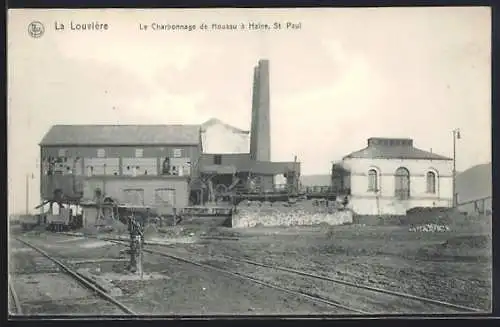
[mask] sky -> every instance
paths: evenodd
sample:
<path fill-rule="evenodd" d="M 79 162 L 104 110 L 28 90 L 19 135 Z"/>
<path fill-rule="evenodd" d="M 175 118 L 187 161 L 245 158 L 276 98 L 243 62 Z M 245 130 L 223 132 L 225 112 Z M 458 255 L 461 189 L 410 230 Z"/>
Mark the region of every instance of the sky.
<path fill-rule="evenodd" d="M 282 9 L 278 10 L 261 9 L 119 10 L 8 10 L 8 192 L 10 212 L 25 211 L 26 174 L 35 174 L 29 182 L 29 208 L 39 204 L 39 143 L 52 124 L 137 124 L 202 123 L 213 116 L 239 128 L 250 130 L 253 68 L 260 59 L 269 59 L 270 68 L 272 161 L 291 161 L 297 154 L 303 174 L 329 174 L 331 163 L 354 151 L 364 148 L 368 137 L 399 137 L 412 138 L 416 147 L 452 157 L 452 130 L 460 127 L 462 138 L 457 144 L 457 167 L 459 171 L 491 160 L 491 34 L 490 9 L 486 7 L 407 8 Z M 155 24 L 216 24 L 281 23 L 280 30 L 222 30 L 164 31 L 141 30 L 139 25 Z M 109 24 L 107 31 L 73 31 L 68 28 L 72 24 L 97 22 Z M 45 33 L 37 39 L 29 35 L 28 26 L 33 20 L 44 24 Z M 286 29 L 287 22 L 301 25 L 299 29 Z M 64 23 L 65 30 L 55 30 L 55 23 Z"/>

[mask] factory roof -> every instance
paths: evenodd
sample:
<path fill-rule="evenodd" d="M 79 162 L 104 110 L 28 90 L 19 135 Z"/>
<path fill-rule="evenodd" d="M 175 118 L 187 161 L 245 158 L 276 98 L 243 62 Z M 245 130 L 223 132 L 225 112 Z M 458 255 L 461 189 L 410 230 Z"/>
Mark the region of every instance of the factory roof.
<path fill-rule="evenodd" d="M 351 153 L 344 157 L 344 159 L 351 158 L 387 159 L 406 159 L 429 160 L 452 160 L 452 159 L 435 153 L 419 149 L 413 146 L 413 140 L 409 139 L 395 138 L 372 138 L 368 139 L 368 146 L 365 148 Z"/>
<path fill-rule="evenodd" d="M 41 146 L 74 145 L 170 145 L 198 145 L 200 141 L 200 125 L 54 125 L 45 135 L 40 144 Z"/>
<path fill-rule="evenodd" d="M 231 130 L 235 133 L 247 134 L 251 133 L 249 131 L 240 129 L 236 127 L 230 125 L 216 118 L 211 118 L 211 119 L 201 125 L 202 131 L 205 131 L 206 128 L 217 124 L 221 125 Z"/>

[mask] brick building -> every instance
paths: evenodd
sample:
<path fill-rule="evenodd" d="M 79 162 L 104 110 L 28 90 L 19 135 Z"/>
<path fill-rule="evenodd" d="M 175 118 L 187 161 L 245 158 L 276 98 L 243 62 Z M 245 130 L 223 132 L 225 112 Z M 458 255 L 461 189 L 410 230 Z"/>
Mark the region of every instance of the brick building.
<path fill-rule="evenodd" d="M 159 202 L 175 203 L 176 206 L 186 206 L 188 202 L 189 180 L 197 170 L 193 168 L 198 159 L 201 151 L 200 125 L 54 125 L 40 142 L 41 170 L 41 199 L 50 200 L 64 195 L 65 201 L 94 200 L 97 194 L 110 197 L 122 203 L 141 205 L 154 205 Z"/>

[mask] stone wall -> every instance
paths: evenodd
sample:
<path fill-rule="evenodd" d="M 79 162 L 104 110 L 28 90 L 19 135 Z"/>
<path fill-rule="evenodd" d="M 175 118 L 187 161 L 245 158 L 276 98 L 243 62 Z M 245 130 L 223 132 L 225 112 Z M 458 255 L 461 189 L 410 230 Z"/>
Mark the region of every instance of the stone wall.
<path fill-rule="evenodd" d="M 244 202 L 237 206 L 232 218 L 232 227 L 254 227 L 259 225 L 266 226 L 283 226 L 314 225 L 324 223 L 331 225 L 339 225 L 353 222 L 353 215 L 351 211 L 347 210 L 339 210 L 331 203 L 318 203 L 311 200 L 292 204 L 275 202 L 275 203 Z"/>

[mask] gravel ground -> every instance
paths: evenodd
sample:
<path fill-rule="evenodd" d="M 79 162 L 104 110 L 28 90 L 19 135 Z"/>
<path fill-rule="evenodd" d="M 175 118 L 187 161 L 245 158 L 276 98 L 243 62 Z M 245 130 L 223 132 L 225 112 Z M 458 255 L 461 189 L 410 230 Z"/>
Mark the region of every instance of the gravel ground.
<path fill-rule="evenodd" d="M 405 299 L 400 297 L 368 291 L 351 286 L 348 286 L 298 275 L 293 273 L 281 271 L 269 268 L 257 266 L 245 263 L 228 262 L 224 259 L 217 260 L 205 260 L 205 262 L 218 267 L 250 275 L 261 280 L 285 287 L 301 291 L 340 303 L 346 306 L 350 306 L 371 314 L 405 314 L 412 313 L 416 314 L 431 313 L 456 313 L 460 311 L 451 309 L 436 305 L 423 303 L 420 301 Z"/>
<path fill-rule="evenodd" d="M 271 283 L 324 297 L 370 313 L 395 313 L 453 312 L 448 309 L 354 289 L 349 287 L 246 264 L 236 264 L 212 257 L 221 254 L 282 266 L 357 283 L 477 308 L 487 311 L 491 311 L 491 247 L 488 242 L 489 232 L 480 226 L 467 226 L 444 233 L 413 233 L 402 227 L 353 225 L 332 227 L 324 226 L 279 228 L 228 229 L 203 231 L 189 230 L 194 236 L 191 243 L 187 242 L 185 232 L 148 234 L 148 239 L 169 239 L 173 241 L 181 237 L 184 241 L 166 246 L 156 246 L 159 250 L 200 261 L 204 260 L 225 269 L 251 275 Z M 145 273 L 155 273 L 159 276 L 146 281 L 118 280 L 116 273 L 124 277 L 125 256 L 119 252 L 123 247 L 112 243 L 53 234 L 32 236 L 33 240 L 44 243 L 44 247 L 80 267 L 99 267 L 99 274 L 115 280 L 114 284 L 123 291 L 122 302 L 129 304 L 137 312 L 148 314 L 270 314 L 347 313 L 330 307 L 246 281 L 155 255 L 145 255 Z M 216 236 L 237 236 L 239 240 L 202 240 L 197 237 L 202 234 Z M 105 258 L 111 261 L 89 264 L 75 262 Z"/>
<path fill-rule="evenodd" d="M 19 299 L 24 315 L 111 315 L 124 314 L 121 310 L 101 299 L 96 296 L 58 268 L 54 263 L 37 252 L 14 240 L 10 240 L 9 272 L 13 287 Z M 8 309 L 13 314 L 17 313 L 12 306 Z"/>
<path fill-rule="evenodd" d="M 260 262 L 278 265 L 357 283 L 439 300 L 490 311 L 491 307 L 491 248 L 468 246 L 446 246 L 442 244 L 451 244 L 458 238 L 464 239 L 487 238 L 483 230 L 475 231 L 444 233 L 410 233 L 406 229 L 395 227 L 379 227 L 339 226 L 324 230 L 310 227 L 301 232 L 300 228 L 286 229 L 269 229 L 241 231 L 239 241 L 206 241 L 202 244 L 179 244 L 169 248 L 180 255 L 197 256 L 201 259 L 207 256 L 220 254 L 241 257 Z"/>
<path fill-rule="evenodd" d="M 117 298 L 136 312 L 143 314 L 174 314 L 178 315 L 219 314 L 273 314 L 350 313 L 343 309 L 333 308 L 325 304 L 319 303 L 247 281 L 170 259 L 156 255 L 145 254 L 144 270 L 146 274 L 157 273 L 161 277 L 148 280 L 127 280 L 127 274 L 124 270 L 126 263 L 114 262 L 101 262 L 94 264 L 75 264 L 80 268 L 99 268 L 93 273 L 104 278 L 121 274 L 119 279 L 115 277 L 112 283 L 121 289 L 124 295 Z M 48 253 L 57 253 L 58 258 L 73 262 L 106 257 L 112 259 L 120 259 L 120 251 L 123 247 L 112 243 L 96 240 L 61 236 L 52 234 L 42 239 L 38 236 L 31 237 L 30 241 L 44 247 Z"/>
<path fill-rule="evenodd" d="M 147 297 L 147 301 L 143 301 L 145 312 L 152 314 L 186 314 L 190 315 L 207 314 L 286 314 L 333 313 L 347 313 L 346 311 L 331 307 L 263 286 L 257 285 L 252 282 L 225 275 L 215 271 L 196 267 L 192 265 L 155 255 L 145 255 L 146 262 L 144 268 L 146 272 L 157 271 L 166 276 L 165 280 L 155 280 L 141 283 L 125 281 L 115 282 L 126 292 L 126 296 L 130 301 L 138 303 Z"/>

